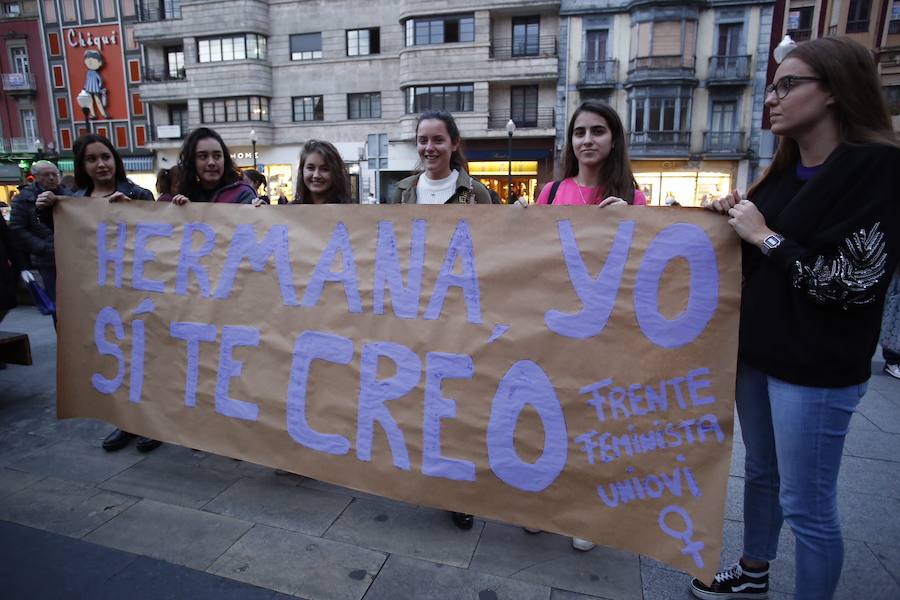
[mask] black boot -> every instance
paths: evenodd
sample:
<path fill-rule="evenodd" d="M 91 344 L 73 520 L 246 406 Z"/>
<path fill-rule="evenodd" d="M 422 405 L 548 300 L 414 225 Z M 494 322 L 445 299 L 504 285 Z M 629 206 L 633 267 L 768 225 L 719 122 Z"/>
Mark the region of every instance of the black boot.
<path fill-rule="evenodd" d="M 451 512 L 451 521 L 460 529 L 465 531 L 467 530 L 471 530 L 474 524 L 474 517 L 470 514 L 455 512 Z"/>
<path fill-rule="evenodd" d="M 104 438 L 102 444 L 102 448 L 107 451 L 115 451 L 123 448 L 135 437 L 134 434 L 118 429 L 117 429 Z"/>
<path fill-rule="evenodd" d="M 136 446 L 137 450 L 145 453 L 151 451 L 160 446 L 162 442 L 146 437 L 141 436 L 137 438 Z"/>

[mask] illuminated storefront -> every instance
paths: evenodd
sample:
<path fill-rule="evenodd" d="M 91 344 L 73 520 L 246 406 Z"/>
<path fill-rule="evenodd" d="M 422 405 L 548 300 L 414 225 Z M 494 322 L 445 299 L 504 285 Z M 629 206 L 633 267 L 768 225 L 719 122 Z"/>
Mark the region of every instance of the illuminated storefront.
<path fill-rule="evenodd" d="M 732 190 L 732 182 L 736 180 L 737 163 L 728 161 L 702 161 L 698 164 L 685 161 L 633 161 L 634 175 L 639 187 L 647 198 L 648 204 L 665 206 L 675 202 L 682 206 L 702 206 L 705 201 L 716 199 Z"/>
<path fill-rule="evenodd" d="M 497 193 L 500 197 L 502 202 L 506 203 L 508 199 L 507 186 L 509 180 L 510 166 L 509 161 L 469 161 L 469 172 L 489 189 Z M 512 187 L 517 197 L 529 198 L 530 203 L 534 201 L 537 192 L 538 178 L 538 161 L 528 161 L 514 160 L 511 164 L 511 176 Z"/>

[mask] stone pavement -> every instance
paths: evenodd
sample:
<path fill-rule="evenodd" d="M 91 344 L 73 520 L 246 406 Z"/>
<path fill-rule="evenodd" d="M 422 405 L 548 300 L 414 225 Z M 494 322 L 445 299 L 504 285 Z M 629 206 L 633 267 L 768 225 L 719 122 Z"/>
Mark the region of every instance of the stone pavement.
<path fill-rule="evenodd" d="M 131 447 L 115 453 L 103 453 L 98 443 L 112 427 L 94 420 L 55 420 L 55 336 L 50 319 L 25 306 L 8 314 L 1 329 L 27 332 L 31 337 L 35 366 L 10 366 L 0 372 L 0 582 L 3 598 L 120 598 L 265 599 L 297 597 L 313 600 L 400 600 L 409 598 L 498 600 L 689 599 L 687 576 L 650 559 L 601 546 L 585 554 L 573 550 L 566 538 L 551 534 L 529 535 L 517 527 L 479 519 L 471 532 L 456 531 L 444 512 L 396 502 L 232 459 L 167 444 L 144 456 Z M 869 390 L 851 424 L 842 470 L 840 499 L 847 557 L 837 598 L 848 600 L 900 600 L 900 382 L 884 375 L 877 359 Z M 740 549 L 743 445 L 735 442 L 726 514 L 724 559 L 733 561 Z M 782 557 L 774 564 L 771 599 L 791 598 L 794 539 L 787 529 L 782 534 Z"/>

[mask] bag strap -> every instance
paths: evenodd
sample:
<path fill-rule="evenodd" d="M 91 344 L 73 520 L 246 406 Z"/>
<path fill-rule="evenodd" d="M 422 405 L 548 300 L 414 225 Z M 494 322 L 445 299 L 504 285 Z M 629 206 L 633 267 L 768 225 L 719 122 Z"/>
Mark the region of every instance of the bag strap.
<path fill-rule="evenodd" d="M 548 205 L 552 205 L 555 197 L 560 186 L 563 180 L 557 180 L 553 182 L 550 192 L 548 201 Z"/>

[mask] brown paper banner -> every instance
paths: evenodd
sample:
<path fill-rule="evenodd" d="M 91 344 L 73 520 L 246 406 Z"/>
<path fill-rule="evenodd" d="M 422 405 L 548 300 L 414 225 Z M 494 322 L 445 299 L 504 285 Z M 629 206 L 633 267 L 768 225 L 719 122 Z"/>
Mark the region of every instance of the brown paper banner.
<path fill-rule="evenodd" d="M 648 555 L 709 580 L 718 565 L 731 446 L 740 285 L 739 243 L 724 218 L 699 209 L 459 206 L 188 206 L 67 199 L 56 207 L 56 249 L 59 278 L 59 418 L 94 417 L 141 435 L 296 472 L 305 476 L 412 503 L 465 512 L 578 537 Z"/>

